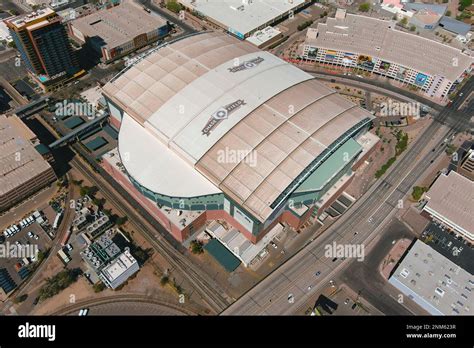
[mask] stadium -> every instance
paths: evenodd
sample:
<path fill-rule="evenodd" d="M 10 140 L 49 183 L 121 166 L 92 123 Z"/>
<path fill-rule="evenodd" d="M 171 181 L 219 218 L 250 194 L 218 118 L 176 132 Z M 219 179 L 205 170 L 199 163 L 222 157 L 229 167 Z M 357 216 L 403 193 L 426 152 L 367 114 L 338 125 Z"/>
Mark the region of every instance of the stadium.
<path fill-rule="evenodd" d="M 257 243 L 277 225 L 282 224 L 298 229 L 308 219 L 319 215 L 340 195 L 353 176 L 355 170 L 374 148 L 379 139 L 368 132 L 373 115 L 317 81 L 309 74 L 267 52 L 262 51 L 250 44 L 222 33 L 207 32 L 185 37 L 157 48 L 103 86 L 103 93 L 109 107 L 112 124 L 119 129 L 118 150 L 103 157 L 102 165 L 160 221 L 178 241 L 184 241 L 210 221 L 221 221 L 231 228 L 238 230 L 247 242 Z"/>

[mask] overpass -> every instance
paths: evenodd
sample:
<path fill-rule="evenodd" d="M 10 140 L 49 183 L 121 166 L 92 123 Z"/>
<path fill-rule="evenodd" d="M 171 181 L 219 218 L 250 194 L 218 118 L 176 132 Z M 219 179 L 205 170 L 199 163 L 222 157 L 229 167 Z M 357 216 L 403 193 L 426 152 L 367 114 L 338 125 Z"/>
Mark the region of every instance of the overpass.
<path fill-rule="evenodd" d="M 63 136 L 52 143 L 49 146 L 50 149 L 56 148 L 70 141 L 74 140 L 87 132 L 93 128 L 101 124 L 102 121 L 106 119 L 110 114 L 106 113 L 102 115 L 95 118 L 91 121 L 80 126 L 71 132 Z"/>
<path fill-rule="evenodd" d="M 47 107 L 48 107 L 49 99 L 47 96 L 44 96 L 27 104 L 18 107 L 13 110 L 12 113 L 16 114 L 18 117 L 22 119 L 28 117 L 37 113 Z"/>

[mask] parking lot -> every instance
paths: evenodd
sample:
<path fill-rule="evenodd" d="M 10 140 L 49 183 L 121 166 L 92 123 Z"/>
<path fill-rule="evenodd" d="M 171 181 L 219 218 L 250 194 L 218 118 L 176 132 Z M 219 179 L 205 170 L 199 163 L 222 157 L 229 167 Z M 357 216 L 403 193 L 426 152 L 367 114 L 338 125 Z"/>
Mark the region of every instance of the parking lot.
<path fill-rule="evenodd" d="M 45 230 L 49 225 L 44 216 L 36 219 L 31 214 L 17 224 L 15 224 L 16 228 L 9 227 L 2 232 L 2 251 L 0 261 L 0 268 L 5 268 L 17 287 L 26 279 L 33 269 L 40 256 L 50 248 L 51 244 L 51 240 Z M 27 226 L 22 223 L 28 220 Z M 42 225 L 38 222 L 43 220 Z"/>

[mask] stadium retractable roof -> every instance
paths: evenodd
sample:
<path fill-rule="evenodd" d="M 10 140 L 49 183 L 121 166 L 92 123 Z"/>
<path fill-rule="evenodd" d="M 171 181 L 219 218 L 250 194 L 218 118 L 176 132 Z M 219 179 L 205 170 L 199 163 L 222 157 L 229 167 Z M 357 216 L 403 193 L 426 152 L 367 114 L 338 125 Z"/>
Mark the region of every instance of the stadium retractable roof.
<path fill-rule="evenodd" d="M 119 151 L 129 174 L 141 185 L 154 192 L 175 197 L 192 197 L 223 192 L 260 220 L 265 221 L 273 211 L 272 204 L 318 157 L 324 155 L 337 143 L 343 143 L 352 134 L 347 131 L 370 120 L 372 115 L 318 82 L 310 75 L 267 52 L 260 51 L 251 45 L 220 33 L 207 33 L 187 38 L 165 47 L 150 55 L 104 87 L 105 95 L 126 112 L 119 137 Z M 233 161 L 222 159 L 222 155 L 231 151 L 247 154 Z M 255 161 L 248 161 L 250 155 L 255 156 Z"/>

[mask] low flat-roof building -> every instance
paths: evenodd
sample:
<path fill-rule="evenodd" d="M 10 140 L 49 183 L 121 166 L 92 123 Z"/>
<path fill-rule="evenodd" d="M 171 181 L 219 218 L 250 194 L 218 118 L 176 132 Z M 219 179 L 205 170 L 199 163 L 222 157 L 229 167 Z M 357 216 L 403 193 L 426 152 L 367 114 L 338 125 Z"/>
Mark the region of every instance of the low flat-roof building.
<path fill-rule="evenodd" d="M 283 37 L 283 33 L 276 28 L 269 26 L 261 30 L 256 31 L 253 35 L 248 37 L 246 40 L 259 48 L 265 47 L 275 43 Z"/>
<path fill-rule="evenodd" d="M 472 242 L 474 241 L 474 182 L 454 171 L 451 171 L 447 174 L 441 174 L 423 197 L 428 201 L 423 210 L 433 219 L 440 222 L 465 238 Z"/>
<path fill-rule="evenodd" d="M 53 169 L 50 165 L 35 148 L 31 140 L 37 138 L 24 123 L 15 116 L 7 117 L 4 115 L 0 115 L 0 211 L 3 211 L 20 202 L 52 182 L 56 179 Z"/>
<path fill-rule="evenodd" d="M 472 305 L 474 302 L 474 280 L 472 275 L 418 239 L 408 251 L 389 279 L 390 283 L 429 313 L 433 315 L 472 315 Z"/>
<path fill-rule="evenodd" d="M 348 68 L 361 69 L 397 80 L 401 82 L 418 88 L 429 96 L 444 100 L 454 89 L 470 72 L 472 68 L 473 58 L 468 53 L 429 39 L 395 29 L 395 22 L 357 15 L 343 13 L 337 18 L 327 18 L 326 23 L 319 23 L 317 27 L 308 29 L 303 51 L 303 58 L 323 63 Z"/>
<path fill-rule="evenodd" d="M 138 261 L 134 258 L 128 250 L 125 250 L 122 254 L 117 257 L 112 263 L 102 269 L 100 277 L 107 286 L 113 289 L 115 289 L 125 282 L 128 278 L 138 271 L 139 269 Z"/>
<path fill-rule="evenodd" d="M 269 0 L 260 0 L 256 1 L 248 0 L 232 0 L 210 1 L 179 0 L 180 3 L 191 11 L 196 12 L 207 19 L 240 39 L 244 39 L 252 34 L 256 31 L 262 29 L 287 16 L 291 13 L 295 13 L 299 9 L 309 3 L 309 0 L 283 0 L 279 1 Z"/>
<path fill-rule="evenodd" d="M 140 48 L 150 44 L 169 34 L 170 27 L 169 23 L 163 18 L 154 14 L 146 12 L 141 8 L 134 4 L 128 3 L 122 3 L 120 5 L 98 11 L 70 22 L 68 22 L 68 29 L 71 36 L 82 44 L 89 44 L 95 51 L 99 53 L 103 62 L 109 62 L 128 54 Z"/>
<path fill-rule="evenodd" d="M 458 169 L 459 174 L 460 174 L 471 180 L 474 180 L 474 148 L 469 150 L 468 150 L 464 157 L 462 158 L 459 166 Z"/>

